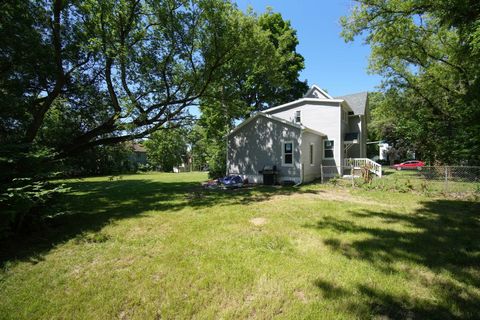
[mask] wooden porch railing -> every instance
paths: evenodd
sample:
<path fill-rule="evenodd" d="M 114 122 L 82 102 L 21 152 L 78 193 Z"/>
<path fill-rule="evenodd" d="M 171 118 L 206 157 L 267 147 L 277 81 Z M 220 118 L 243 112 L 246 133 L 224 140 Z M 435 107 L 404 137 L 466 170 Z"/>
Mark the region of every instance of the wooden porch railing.
<path fill-rule="evenodd" d="M 344 160 L 344 166 L 353 166 L 355 170 L 356 169 L 359 169 L 363 167 L 367 166 L 371 172 L 375 174 L 379 177 L 382 177 L 382 166 L 374 161 L 370 159 L 366 158 L 347 158 L 345 159 Z"/>

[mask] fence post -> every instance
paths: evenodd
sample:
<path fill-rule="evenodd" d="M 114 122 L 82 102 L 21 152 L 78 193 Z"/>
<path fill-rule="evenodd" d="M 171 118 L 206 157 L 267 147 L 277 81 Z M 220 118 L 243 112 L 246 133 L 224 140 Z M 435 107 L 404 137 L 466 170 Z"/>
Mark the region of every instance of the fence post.
<path fill-rule="evenodd" d="M 444 186 L 445 192 L 448 192 L 448 168 L 449 167 L 445 166 L 445 179 Z"/>
<path fill-rule="evenodd" d="M 354 167 L 352 163 L 351 166 L 351 174 L 352 184 L 352 188 L 353 188 L 355 187 L 354 182 Z"/>
<path fill-rule="evenodd" d="M 321 184 L 325 183 L 324 182 L 324 175 L 323 168 L 323 164 L 320 164 L 321 181 Z"/>

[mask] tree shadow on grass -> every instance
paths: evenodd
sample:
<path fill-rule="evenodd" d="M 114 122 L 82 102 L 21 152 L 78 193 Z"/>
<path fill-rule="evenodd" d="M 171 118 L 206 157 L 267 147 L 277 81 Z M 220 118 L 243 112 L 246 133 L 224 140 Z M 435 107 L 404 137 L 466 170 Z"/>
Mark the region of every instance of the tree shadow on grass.
<path fill-rule="evenodd" d="M 351 259 L 366 261 L 385 274 L 403 274 L 407 281 L 418 281 L 417 285 L 428 289 L 433 295 L 435 299 L 421 299 L 409 294 L 398 296 L 381 289 L 381 283 L 376 289 L 360 283 L 357 288 L 368 307 L 367 313 L 393 319 L 417 318 L 422 319 L 478 319 L 480 310 L 480 294 L 478 290 L 480 284 L 480 203 L 455 200 L 437 200 L 422 202 L 422 207 L 409 214 L 390 211 L 363 210 L 351 212 L 356 221 L 341 219 L 329 216 L 313 224 L 308 224 L 304 227 L 322 230 L 329 230 L 338 234 L 338 238 L 333 237 L 324 241 L 327 246 Z M 340 241 L 345 233 L 359 235 L 361 240 Z M 328 290 L 328 285 L 318 286 L 323 291 Z M 351 306 L 351 310 L 361 310 L 361 306 Z M 418 271 L 428 269 L 424 274 Z M 374 218 L 376 223 L 370 223 Z"/>
<path fill-rule="evenodd" d="M 11 260 L 21 260 L 36 263 L 42 260 L 42 255 L 60 243 L 64 242 L 88 232 L 98 232 L 105 226 L 115 221 L 135 217 L 144 217 L 146 211 L 154 210 L 160 212 L 177 212 L 185 208 L 196 210 L 213 206 L 244 205 L 257 201 L 265 201 L 276 195 L 287 195 L 300 191 L 292 187 L 276 187 L 259 186 L 228 190 L 209 190 L 202 187 L 199 182 L 164 182 L 145 179 L 141 180 L 125 178 L 121 180 L 99 181 L 84 181 L 78 180 L 65 183 L 71 190 L 61 201 L 62 214 L 49 219 L 46 225 L 35 232 L 14 237 L 0 242 L 0 266 Z"/>

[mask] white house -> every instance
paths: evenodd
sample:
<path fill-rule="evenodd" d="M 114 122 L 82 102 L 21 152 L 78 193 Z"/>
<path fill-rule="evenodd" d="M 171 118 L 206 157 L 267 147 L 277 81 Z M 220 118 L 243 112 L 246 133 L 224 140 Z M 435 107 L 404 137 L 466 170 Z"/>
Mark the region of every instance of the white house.
<path fill-rule="evenodd" d="M 227 173 L 240 175 L 252 182 L 261 183 L 263 177 L 260 171 L 266 166 L 276 166 L 279 181 L 307 182 L 319 178 L 326 168 L 335 169 L 327 171 L 331 174 L 343 174 L 342 166 L 352 162 L 352 157 L 357 165 L 362 161 L 371 161 L 366 158 L 366 129 L 368 109 L 368 96 L 366 92 L 334 98 L 314 84 L 302 99 L 265 110 L 246 120 L 230 132 L 228 136 L 227 165 Z M 377 166 L 374 172 L 378 173 Z"/>

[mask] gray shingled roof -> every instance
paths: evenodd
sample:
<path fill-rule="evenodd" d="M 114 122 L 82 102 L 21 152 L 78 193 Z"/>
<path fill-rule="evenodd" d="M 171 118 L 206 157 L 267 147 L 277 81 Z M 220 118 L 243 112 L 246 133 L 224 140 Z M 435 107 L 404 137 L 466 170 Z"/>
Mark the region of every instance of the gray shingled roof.
<path fill-rule="evenodd" d="M 365 113 L 366 106 L 367 102 L 367 97 L 368 93 L 366 92 L 362 92 L 360 93 L 352 94 L 343 96 L 335 97 L 335 99 L 342 99 L 346 101 L 352 109 L 355 115 L 364 115 Z"/>

